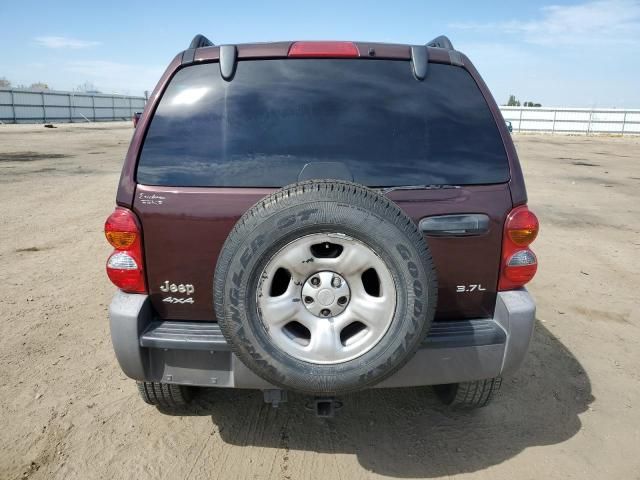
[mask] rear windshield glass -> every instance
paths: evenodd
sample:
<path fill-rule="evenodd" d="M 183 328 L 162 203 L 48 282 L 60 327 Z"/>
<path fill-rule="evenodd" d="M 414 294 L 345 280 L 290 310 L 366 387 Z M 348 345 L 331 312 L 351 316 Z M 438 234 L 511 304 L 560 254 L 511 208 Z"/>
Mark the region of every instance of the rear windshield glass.
<path fill-rule="evenodd" d="M 240 61 L 232 82 L 222 80 L 217 62 L 191 66 L 178 71 L 166 90 L 154 115 L 145 139 L 137 171 L 137 182 L 151 185 L 184 186 L 279 187 L 306 178 L 302 171 L 313 172 L 312 178 L 351 175 L 355 181 L 372 187 L 426 184 L 468 185 L 506 182 L 510 175 L 504 146 L 489 108 L 473 79 L 462 67 L 430 63 L 426 80 L 416 81 L 408 61 L 374 60 L 281 59 L 275 60 Z"/>

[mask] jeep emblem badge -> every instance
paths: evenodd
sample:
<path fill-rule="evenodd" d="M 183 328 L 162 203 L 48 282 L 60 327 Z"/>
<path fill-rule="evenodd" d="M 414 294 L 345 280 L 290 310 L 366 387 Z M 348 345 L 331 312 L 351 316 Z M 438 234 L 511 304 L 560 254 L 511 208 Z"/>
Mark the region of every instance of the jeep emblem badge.
<path fill-rule="evenodd" d="M 169 292 L 174 293 L 185 293 L 189 295 L 193 294 L 195 290 L 193 284 L 179 284 L 171 283 L 167 280 L 162 284 L 160 286 L 160 291 L 167 293 Z"/>

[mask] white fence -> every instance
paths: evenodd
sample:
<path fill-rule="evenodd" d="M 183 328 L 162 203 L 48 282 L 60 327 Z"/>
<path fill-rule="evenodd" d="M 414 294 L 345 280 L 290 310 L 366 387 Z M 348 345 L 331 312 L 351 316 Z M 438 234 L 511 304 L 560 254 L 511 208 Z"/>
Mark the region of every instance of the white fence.
<path fill-rule="evenodd" d="M 143 111 L 146 101 L 144 97 L 54 91 L 36 91 L 24 89 L 0 89 L 0 123 L 30 123 L 104 121 L 130 120 L 134 112 Z"/>
<path fill-rule="evenodd" d="M 143 97 L 52 91 L 36 91 L 25 89 L 0 89 L 0 123 L 39 123 L 130 120 L 134 112 L 142 111 L 147 100 Z M 610 109 L 515 107 L 500 106 L 504 119 L 511 122 L 513 131 L 586 134 L 629 134 L 640 135 L 640 109 Z"/>
<path fill-rule="evenodd" d="M 534 132 L 588 134 L 615 134 L 624 135 L 631 134 L 640 135 L 640 109 L 603 109 L 569 108 L 517 107 L 500 106 L 505 121 L 510 121 L 514 132 Z"/>

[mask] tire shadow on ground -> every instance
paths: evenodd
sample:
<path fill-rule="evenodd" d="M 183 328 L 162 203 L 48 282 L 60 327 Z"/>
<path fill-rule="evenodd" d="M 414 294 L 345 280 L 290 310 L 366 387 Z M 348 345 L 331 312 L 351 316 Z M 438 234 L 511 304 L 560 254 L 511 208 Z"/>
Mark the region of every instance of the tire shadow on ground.
<path fill-rule="evenodd" d="M 529 447 L 561 443 L 575 435 L 581 428 L 579 414 L 585 411 L 593 400 L 589 378 L 579 362 L 564 345 L 538 321 L 529 354 L 523 366 L 515 376 L 505 379 L 500 393 L 488 407 L 472 412 L 453 411 L 441 405 L 430 388 L 375 389 L 341 397 L 343 406 L 332 419 L 318 419 L 306 408 L 309 398 L 290 394 L 288 402 L 276 409 L 263 403 L 261 392 L 244 390 L 202 389 L 189 409 L 182 411 L 161 411 L 169 415 L 184 415 L 211 416 L 213 424 L 223 441 L 236 446 L 250 445 L 270 448 L 356 455 L 363 468 L 379 474 L 404 478 L 431 477 L 478 471 L 505 461 Z"/>

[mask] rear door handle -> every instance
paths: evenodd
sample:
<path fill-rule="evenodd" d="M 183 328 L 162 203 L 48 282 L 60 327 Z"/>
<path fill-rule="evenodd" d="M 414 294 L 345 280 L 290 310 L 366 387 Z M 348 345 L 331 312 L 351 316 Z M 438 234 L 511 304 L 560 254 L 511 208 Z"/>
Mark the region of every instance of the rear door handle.
<path fill-rule="evenodd" d="M 485 214 L 455 214 L 453 215 L 446 215 L 434 216 L 422 218 L 419 222 L 419 228 L 424 234 L 432 236 L 468 236 L 484 234 L 489 231 L 489 217 Z"/>

